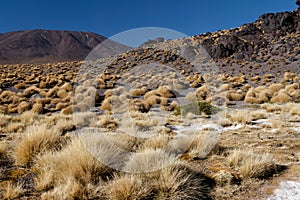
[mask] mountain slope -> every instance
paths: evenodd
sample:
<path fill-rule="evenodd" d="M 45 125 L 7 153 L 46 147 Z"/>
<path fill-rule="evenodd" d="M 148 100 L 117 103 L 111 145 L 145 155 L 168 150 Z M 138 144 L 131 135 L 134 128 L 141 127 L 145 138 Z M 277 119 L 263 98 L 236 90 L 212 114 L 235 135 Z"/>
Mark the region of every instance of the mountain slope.
<path fill-rule="evenodd" d="M 102 49 L 104 55 L 114 55 L 120 51 L 129 50 L 129 47 L 108 40 L 103 36 L 94 33 L 86 32 L 65 31 L 43 30 L 34 30 L 30 31 L 19 31 L 0 34 L 0 64 L 30 63 L 45 63 L 80 60 L 84 60 L 91 50 L 95 48 L 100 43 L 106 40 L 106 43 L 113 43 L 114 49 L 110 48 Z"/>

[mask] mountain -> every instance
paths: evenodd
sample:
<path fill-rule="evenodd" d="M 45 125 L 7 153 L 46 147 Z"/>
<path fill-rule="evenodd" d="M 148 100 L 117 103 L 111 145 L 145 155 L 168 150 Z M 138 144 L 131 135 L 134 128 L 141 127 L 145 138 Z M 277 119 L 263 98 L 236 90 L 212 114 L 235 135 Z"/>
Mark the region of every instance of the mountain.
<path fill-rule="evenodd" d="M 107 48 L 101 48 L 101 54 L 108 56 L 131 49 L 132 48 L 126 46 L 109 40 L 105 37 L 94 33 L 86 32 L 66 31 L 44 30 L 26 30 L 24 31 L 10 32 L 8 33 L 0 34 L 0 64 L 34 63 L 49 63 L 67 61 L 84 60 L 87 55 L 99 44 L 104 41 Z"/>

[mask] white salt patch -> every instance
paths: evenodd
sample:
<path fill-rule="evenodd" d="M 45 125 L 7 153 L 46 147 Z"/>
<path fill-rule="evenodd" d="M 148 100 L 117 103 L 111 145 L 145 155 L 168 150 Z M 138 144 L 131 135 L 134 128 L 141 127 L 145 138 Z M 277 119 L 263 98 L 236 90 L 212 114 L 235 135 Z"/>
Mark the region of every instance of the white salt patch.
<path fill-rule="evenodd" d="M 223 128 L 224 131 L 235 130 L 237 130 L 243 127 L 243 124 L 237 124 L 235 125 Z"/>
<path fill-rule="evenodd" d="M 268 198 L 268 200 L 300 200 L 300 182 L 290 181 L 283 181 L 282 183 L 281 181 L 279 188 L 275 190 L 273 195 Z"/>
<path fill-rule="evenodd" d="M 174 131 L 177 132 L 179 134 L 181 134 L 185 132 L 192 131 L 200 131 L 206 129 L 212 129 L 216 131 L 217 132 L 227 131 L 232 130 L 237 130 L 243 127 L 243 125 L 241 124 L 237 124 L 232 126 L 226 127 L 225 128 L 217 124 L 192 124 L 189 126 L 183 126 L 179 125 L 173 126 L 176 130 Z"/>

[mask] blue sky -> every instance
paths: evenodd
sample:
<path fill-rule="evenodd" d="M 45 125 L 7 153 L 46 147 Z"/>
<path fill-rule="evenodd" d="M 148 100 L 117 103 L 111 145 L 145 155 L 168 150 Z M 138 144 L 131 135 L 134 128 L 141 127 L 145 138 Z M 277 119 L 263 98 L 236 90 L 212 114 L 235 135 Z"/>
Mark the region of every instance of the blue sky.
<path fill-rule="evenodd" d="M 107 37 L 110 37 L 121 32 L 135 28 L 146 27 L 159 27 L 171 29 L 182 33 L 186 35 L 194 35 L 210 31 L 214 31 L 236 27 L 255 20 L 263 13 L 293 10 L 297 8 L 294 0 L 208 0 L 186 0 L 182 1 L 170 0 L 124 0 L 120 1 L 112 0 L 76 0 L 71 1 L 69 0 L 23 0 L 6 0 L 1 1 L 0 14 L 0 33 L 2 33 L 19 30 L 45 29 L 64 30 L 87 31 L 98 33 Z"/>

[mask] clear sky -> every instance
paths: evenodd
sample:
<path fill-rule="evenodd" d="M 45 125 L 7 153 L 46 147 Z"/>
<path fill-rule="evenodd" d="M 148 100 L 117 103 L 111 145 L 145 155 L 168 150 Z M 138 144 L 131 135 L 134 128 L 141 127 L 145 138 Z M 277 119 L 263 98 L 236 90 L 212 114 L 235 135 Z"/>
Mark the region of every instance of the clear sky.
<path fill-rule="evenodd" d="M 86 31 L 94 32 L 105 36 L 110 37 L 121 32 L 135 28 L 146 27 L 159 27 L 171 29 L 189 35 L 195 35 L 200 33 L 209 32 L 236 27 L 255 20 L 263 13 L 293 10 L 297 8 L 294 0 L 191 0 L 183 0 L 181 1 L 171 0 L 90 0 L 3 0 L 0 4 L 0 33 L 21 30 L 44 29 Z"/>

